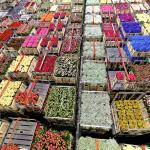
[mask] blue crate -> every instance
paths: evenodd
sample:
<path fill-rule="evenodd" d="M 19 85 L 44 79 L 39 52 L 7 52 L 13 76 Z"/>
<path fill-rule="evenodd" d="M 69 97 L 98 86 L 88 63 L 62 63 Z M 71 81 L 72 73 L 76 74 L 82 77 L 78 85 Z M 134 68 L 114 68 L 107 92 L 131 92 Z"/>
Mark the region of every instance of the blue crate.
<path fill-rule="evenodd" d="M 142 36 L 138 35 L 140 36 L 131 36 L 130 35 L 129 40 L 134 50 L 138 52 L 146 52 L 150 51 L 150 36 Z"/>
<path fill-rule="evenodd" d="M 139 23 L 137 22 L 122 22 L 122 27 L 124 31 L 124 32 L 129 34 L 130 33 L 141 33 L 141 27 Z"/>
<path fill-rule="evenodd" d="M 127 56 L 129 60 L 133 62 L 136 61 L 142 61 L 146 59 L 143 57 L 132 57 L 132 56 L 127 46 L 128 45 L 124 45 L 124 47 L 123 48 L 126 53 Z"/>
<path fill-rule="evenodd" d="M 137 35 L 133 36 L 129 36 L 129 41 L 136 41 L 134 40 L 139 41 L 146 41 L 150 40 L 150 36 L 148 35 Z"/>

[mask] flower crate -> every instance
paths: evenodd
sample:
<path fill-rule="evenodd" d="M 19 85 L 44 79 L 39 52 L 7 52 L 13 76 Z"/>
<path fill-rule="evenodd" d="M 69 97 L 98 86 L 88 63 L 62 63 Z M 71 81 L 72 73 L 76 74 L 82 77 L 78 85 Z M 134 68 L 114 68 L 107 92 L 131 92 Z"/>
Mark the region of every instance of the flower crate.
<path fill-rule="evenodd" d="M 39 36 L 43 37 L 41 36 L 47 36 L 49 32 L 49 28 L 45 27 L 47 28 L 43 27 L 38 27 L 36 31 L 36 35 Z"/>
<path fill-rule="evenodd" d="M 54 15 L 51 13 L 46 13 L 42 15 L 40 20 L 43 22 L 51 22 L 51 20 L 52 20 Z"/>
<path fill-rule="evenodd" d="M 69 22 L 67 28 L 68 29 L 72 29 L 76 30 L 77 29 L 81 29 L 82 31 L 82 23 L 73 23 Z M 67 34 L 67 33 L 66 32 L 66 34 Z"/>
<path fill-rule="evenodd" d="M 142 29 L 145 36 L 146 35 L 150 35 L 150 23 L 143 23 Z"/>
<path fill-rule="evenodd" d="M 93 38 L 94 39 L 98 39 L 96 40 L 102 41 L 102 33 L 101 26 L 99 25 L 85 25 L 84 35 L 85 39 L 90 40 Z M 98 32 L 95 32 L 96 31 Z"/>
<path fill-rule="evenodd" d="M 138 22 L 143 23 L 150 23 L 150 15 L 147 14 L 143 12 L 144 13 L 136 13 L 135 15 Z"/>
<path fill-rule="evenodd" d="M 31 35 L 26 37 L 24 42 L 21 47 L 19 51 L 19 54 L 39 54 L 40 53 L 40 49 L 39 45 L 38 45 L 41 38 L 40 36 L 35 35 Z"/>
<path fill-rule="evenodd" d="M 141 25 L 137 22 L 122 22 L 121 27 L 121 31 L 123 35 L 124 38 L 128 38 L 129 36 L 140 35 L 142 34 L 142 30 Z"/>
<path fill-rule="evenodd" d="M 86 6 L 96 5 L 100 5 L 100 1 L 98 0 L 87 0 L 86 2 Z"/>
<path fill-rule="evenodd" d="M 57 149 L 61 149 L 70 150 L 72 149 L 72 145 L 73 137 L 69 131 L 59 131 L 51 129 L 47 130 L 43 126 L 38 124 L 37 128 L 36 129 L 32 145 L 31 150 L 48 149 L 53 149 L 53 150 Z"/>
<path fill-rule="evenodd" d="M 26 36 L 30 34 L 30 33 L 34 31 L 34 29 L 33 25 L 26 24 L 22 24 L 21 27 L 20 25 L 16 31 L 16 34 L 19 36 Z"/>
<path fill-rule="evenodd" d="M 104 44 L 103 42 L 95 41 L 89 41 L 91 42 L 87 41 L 84 41 L 83 46 L 83 59 L 88 60 L 103 60 L 104 62 L 105 56 Z"/>
<path fill-rule="evenodd" d="M 117 20 L 118 27 L 121 27 L 121 24 L 124 22 L 134 22 L 135 20 L 134 16 L 132 15 L 134 14 L 128 13 L 124 14 L 118 14 L 117 17 L 116 22 Z"/>
<path fill-rule="evenodd" d="M 22 94 L 18 95 L 19 93 L 25 94 L 25 89 L 18 90 L 16 95 L 15 98 L 17 107 L 21 110 L 25 110 L 29 112 L 31 112 L 35 111 L 41 113 L 43 113 L 43 108 L 45 101 L 47 97 L 47 94 L 49 90 L 50 84 L 48 83 L 44 83 L 37 82 L 34 86 L 32 90 L 31 88 L 31 93 L 28 93 L 28 89 L 29 91 L 30 89 L 33 85 L 33 83 L 30 83 L 29 87 L 27 89 L 26 95 L 23 96 L 25 97 L 21 97 L 21 95 Z M 33 99 L 30 101 L 34 103 L 29 103 L 27 102 L 26 104 L 25 100 L 23 101 L 21 100 L 25 99 L 27 94 L 28 94 L 28 99 L 27 97 L 26 101 L 29 101 L 29 98 Z M 32 96 L 32 92 L 34 93 L 33 98 Z"/>
<path fill-rule="evenodd" d="M 57 124 L 58 123 L 63 125 L 68 124 L 68 125 L 72 125 L 76 122 L 74 122 L 75 116 L 76 96 L 76 88 L 71 86 L 55 86 L 51 88 L 48 98 L 46 102 L 46 105 L 44 109 L 45 114 L 45 118 L 49 121 Z"/>
<path fill-rule="evenodd" d="M 137 3 L 139 4 L 135 3 L 130 4 L 130 8 L 132 13 L 142 12 L 146 12 L 146 11 L 150 10 L 150 6 L 145 2 L 146 3 Z"/>
<path fill-rule="evenodd" d="M 13 35 L 14 34 L 13 30 L 9 29 L 4 30 L 1 34 L 0 32 L 0 43 L 3 42 L 1 43 L 5 43 L 10 40 L 10 39 Z"/>
<path fill-rule="evenodd" d="M 115 6 L 116 14 L 119 14 L 130 13 L 130 5 L 127 3 L 116 3 Z"/>
<path fill-rule="evenodd" d="M 83 11 L 83 5 L 74 5 L 73 9 L 72 7 L 72 12 L 75 13 L 82 13 Z"/>
<path fill-rule="evenodd" d="M 128 50 L 129 50 L 132 57 L 146 57 L 150 55 L 150 36 L 131 36 L 130 35 L 129 40 L 127 43 Z"/>
<path fill-rule="evenodd" d="M 18 54 L 18 51 L 23 43 L 25 39 L 21 37 L 22 38 L 18 37 L 20 38 L 11 38 L 9 42 L 7 43 L 5 47 L 6 47 L 5 53 L 6 51 L 6 53 L 10 53 L 13 54 L 16 58 Z"/>
<path fill-rule="evenodd" d="M 66 13 L 65 12 L 61 12 L 60 14 L 60 12 L 56 12 L 54 15 L 53 20 L 52 18 L 52 22 L 56 24 L 57 23 L 62 22 L 65 26 L 68 22 L 68 17 Z"/>
<path fill-rule="evenodd" d="M 150 73 L 149 75 L 150 71 L 150 67 L 149 69 L 150 65 L 150 64 L 143 65 L 145 64 L 141 65 L 135 65 L 137 64 L 133 65 L 132 64 L 132 68 L 137 77 L 138 80 L 145 80 L 149 81 L 150 79 Z"/>
<path fill-rule="evenodd" d="M 22 22 L 18 21 L 14 22 L 12 22 L 8 27 L 11 29 L 16 29 L 23 24 Z"/>
<path fill-rule="evenodd" d="M 111 129 L 112 124 L 111 111 L 109 103 L 110 99 L 110 98 L 107 92 L 102 91 L 96 92 L 98 91 L 83 91 L 81 95 L 81 104 L 80 125 L 82 130 L 85 131 L 89 131 L 94 133 L 95 132 L 104 134 L 110 131 Z"/>
<path fill-rule="evenodd" d="M 80 29 L 80 23 L 79 25 L 74 23 L 75 24 L 70 24 L 72 25 L 67 27 L 65 37 L 69 36 L 69 37 L 73 36 L 74 37 L 81 37 L 82 35 L 82 26 Z"/>
<path fill-rule="evenodd" d="M 21 88 L 21 82 L 19 81 L 13 81 L 3 80 L 0 84 L 0 92 L 4 92 L 1 94 L 0 101 L 0 109 L 3 113 L 4 111 L 8 112 L 16 112 L 17 110 L 17 108 L 14 97 L 19 88 Z M 7 85 L 7 90 L 4 90 L 4 89 Z"/>
<path fill-rule="evenodd" d="M 35 67 L 37 61 L 36 60 L 34 56 L 26 56 L 18 55 L 16 59 L 14 60 L 13 61 L 7 71 L 6 76 L 6 77 L 14 80 L 19 79 L 32 79 L 32 72 Z M 19 67 L 18 65 L 19 63 Z"/>
<path fill-rule="evenodd" d="M 39 56 L 35 67 L 33 73 L 32 71 L 33 77 L 38 77 L 39 80 L 50 81 L 54 81 L 54 77 L 53 77 L 55 65 L 57 57 L 56 55 L 50 55 L 49 57 L 49 55 L 45 57 L 45 60 L 43 60 L 44 58 Z"/>
<path fill-rule="evenodd" d="M 100 149 L 105 150 L 111 150 L 109 149 L 114 150 L 120 150 L 120 148 L 118 144 L 115 139 L 99 139 L 88 137 L 80 137 L 78 146 L 78 150 L 86 150 L 84 149 L 89 150 L 95 150 L 97 147 L 97 150 L 102 150 Z"/>
<path fill-rule="evenodd" d="M 83 5 L 84 4 L 84 0 L 75 0 L 74 3 L 76 5 Z"/>
<path fill-rule="evenodd" d="M 78 56 L 80 51 L 81 37 L 79 36 L 65 36 L 65 37 L 62 44 L 61 51 L 61 55 L 65 55 Z"/>
<path fill-rule="evenodd" d="M 109 5 L 105 4 L 106 5 L 101 5 L 100 8 L 103 20 L 105 21 L 103 22 L 114 22 L 115 20 L 115 11 L 113 5 Z"/>
<path fill-rule="evenodd" d="M 1 146 L 6 134 L 9 127 L 9 122 L 8 122 L 4 120 L 0 120 L 0 144 Z"/>
<path fill-rule="evenodd" d="M 101 5 L 107 5 L 105 4 L 109 5 L 107 4 L 112 5 L 113 1 L 112 3 L 112 0 L 101 0 Z"/>
<path fill-rule="evenodd" d="M 85 14 L 86 12 L 86 14 L 90 14 L 94 13 L 95 14 L 100 14 L 100 9 L 99 5 L 94 5 L 92 6 L 86 6 Z"/>
<path fill-rule="evenodd" d="M 122 57 L 121 59 L 120 53 L 118 49 L 119 48 L 106 48 L 106 52 L 107 56 L 106 59 L 107 57 L 107 68 L 110 70 L 115 70 L 124 68 L 119 66 L 122 66 L 122 59 L 126 64 L 129 63 L 129 61 L 126 55 L 126 54 L 122 48 L 121 49 Z"/>
<path fill-rule="evenodd" d="M 71 23 L 81 23 L 82 21 L 82 17 L 83 17 L 82 13 L 72 13 L 70 17 Z"/>
<path fill-rule="evenodd" d="M 127 80 L 126 76 L 124 71 L 108 71 L 108 76 L 111 89 L 113 91 L 126 90 Z M 119 74 L 120 72 L 120 77 L 117 77 L 117 72 Z"/>
<path fill-rule="evenodd" d="M 123 134 L 130 135 L 141 135 L 145 134 L 150 133 L 150 126 L 149 117 L 146 109 L 142 100 L 135 100 L 129 99 L 131 100 L 117 100 L 113 101 L 112 106 L 112 111 L 114 126 L 114 134 L 121 135 L 125 135 Z"/>
<path fill-rule="evenodd" d="M 71 5 L 69 4 L 63 4 L 58 6 L 58 11 L 67 12 L 65 13 L 70 13 L 71 9 Z"/>
<path fill-rule="evenodd" d="M 54 78 L 56 83 L 74 84 L 77 82 L 78 68 L 78 59 L 73 57 L 63 56 L 59 57 L 58 56 L 56 63 L 54 73 Z"/>
<path fill-rule="evenodd" d="M 24 120 L 20 119 L 22 120 L 17 121 L 19 120 L 13 120 L 6 135 L 5 139 L 3 143 L 3 145 L 5 144 L 9 144 L 10 138 L 10 137 L 13 133 L 13 140 L 12 138 L 13 144 L 14 144 L 20 148 L 18 149 L 25 149 L 30 150 L 32 143 L 32 142 L 35 132 L 37 126 L 37 122 L 33 121 L 35 120 L 22 119 Z M 15 132 L 14 133 L 14 128 L 16 128 Z"/>
<path fill-rule="evenodd" d="M 101 24 L 102 23 L 102 19 L 100 14 L 96 14 L 92 13 L 93 14 L 87 14 L 85 15 L 85 19 L 84 23 L 87 24 Z"/>
<path fill-rule="evenodd" d="M 13 59 L 8 55 L 6 55 L 2 53 L 0 53 L 0 80 L 2 80 L 4 78 L 8 68 L 10 65 Z"/>
<path fill-rule="evenodd" d="M 105 64 L 99 61 L 94 60 L 88 61 L 90 60 L 84 60 L 82 65 L 81 80 L 82 89 L 87 90 L 93 91 L 92 90 L 98 91 L 105 90 L 107 86 L 107 77 L 106 68 Z"/>
<path fill-rule="evenodd" d="M 130 150 L 128 149 L 134 150 L 138 149 L 139 150 L 145 149 L 146 150 L 150 149 L 149 145 L 144 145 L 146 144 L 142 145 L 138 145 L 128 144 L 122 144 L 120 145 L 121 149 L 126 150 Z"/>
<path fill-rule="evenodd" d="M 58 39 L 59 38 L 55 35 L 51 35 L 51 37 L 46 36 L 42 37 L 39 43 L 39 46 L 38 46 L 40 50 L 40 52 L 42 52 L 46 50 L 44 49 L 48 50 L 48 54 L 54 54 L 58 55 L 61 49 L 62 41 Z"/>
<path fill-rule="evenodd" d="M 122 41 L 120 33 L 119 33 L 117 25 L 112 23 L 103 23 L 102 26 L 103 34 L 104 32 L 103 40 L 105 43 L 105 47 L 116 47 L 117 46 L 116 43 L 116 39 L 120 45 L 123 41 Z"/>

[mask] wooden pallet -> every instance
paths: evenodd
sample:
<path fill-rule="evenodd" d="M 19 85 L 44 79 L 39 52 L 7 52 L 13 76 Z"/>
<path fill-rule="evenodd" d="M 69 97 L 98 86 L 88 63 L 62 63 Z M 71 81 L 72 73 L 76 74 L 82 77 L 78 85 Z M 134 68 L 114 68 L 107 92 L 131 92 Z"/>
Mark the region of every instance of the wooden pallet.
<path fill-rule="evenodd" d="M 28 150 L 30 150 L 31 146 L 35 131 L 37 124 L 38 123 L 33 121 L 27 120 L 23 121 L 20 121 L 18 122 L 16 127 L 16 131 L 12 140 L 13 140 L 13 144 L 18 145 L 20 149 L 21 148 L 24 148 Z M 6 136 L 4 141 L 3 144 L 8 144 L 10 139 L 11 134 L 13 134 L 14 130 L 13 132 L 14 127 L 16 124 L 16 120 L 14 120 L 11 124 Z"/>

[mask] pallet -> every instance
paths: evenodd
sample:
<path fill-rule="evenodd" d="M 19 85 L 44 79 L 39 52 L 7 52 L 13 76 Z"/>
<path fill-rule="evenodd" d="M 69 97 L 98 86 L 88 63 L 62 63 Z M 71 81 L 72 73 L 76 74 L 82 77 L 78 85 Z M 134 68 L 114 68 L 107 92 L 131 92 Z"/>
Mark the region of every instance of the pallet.
<path fill-rule="evenodd" d="M 24 148 L 28 150 L 30 150 L 32 143 L 32 142 L 34 135 L 37 124 L 37 122 L 28 120 L 22 121 L 22 120 L 18 122 L 16 127 L 16 131 L 13 138 L 13 144 L 18 145 L 20 149 L 21 148 Z M 14 120 L 11 124 L 6 136 L 4 141 L 3 144 L 8 144 L 9 142 L 10 136 L 15 132 L 13 131 L 15 124 L 16 126 L 16 121 Z"/>

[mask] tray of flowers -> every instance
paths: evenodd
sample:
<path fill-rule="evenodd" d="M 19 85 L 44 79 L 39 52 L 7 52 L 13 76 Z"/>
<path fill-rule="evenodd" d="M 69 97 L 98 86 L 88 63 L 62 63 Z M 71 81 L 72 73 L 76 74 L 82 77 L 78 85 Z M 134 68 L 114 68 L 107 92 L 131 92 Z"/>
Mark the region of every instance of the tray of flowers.
<path fill-rule="evenodd" d="M 122 58 L 121 59 L 120 53 L 118 49 L 119 48 L 106 48 L 106 52 L 107 56 L 106 59 L 107 57 L 107 67 L 109 70 L 113 70 L 114 71 L 118 69 L 118 70 L 123 69 L 122 64 L 122 59 L 126 64 L 129 63 L 129 61 L 125 52 L 122 48 L 120 49 L 122 54 Z"/>
<path fill-rule="evenodd" d="M 137 135 L 141 135 L 150 133 L 150 125 L 149 116 L 146 108 L 143 102 L 144 101 L 140 99 L 138 100 L 131 99 L 129 100 L 114 100 L 111 106 L 112 108 L 112 113 L 114 125 L 113 129 L 114 133 L 114 134 L 119 135 L 132 135 L 136 136 Z"/>
<path fill-rule="evenodd" d="M 12 64 L 11 62 L 10 66 L 7 71 L 6 76 L 6 77 L 14 80 L 21 79 L 32 79 L 32 72 L 34 69 L 37 61 L 35 57 L 30 55 L 31 56 L 18 55 L 16 59 L 12 61 Z"/>
<path fill-rule="evenodd" d="M 78 59 L 73 57 L 65 56 L 60 56 L 62 57 L 58 57 L 56 63 L 54 71 L 54 76 L 56 84 L 57 83 L 75 84 L 77 82 L 78 68 Z"/>
<path fill-rule="evenodd" d="M 38 77 L 39 80 L 54 81 L 54 77 L 53 77 L 55 65 L 57 57 L 56 55 L 48 55 L 45 57 L 38 56 L 40 57 L 38 57 L 36 65 L 33 72 L 32 73 L 33 76 Z"/>
<path fill-rule="evenodd" d="M 12 112 L 16 112 L 17 108 L 14 97 L 15 97 L 16 93 L 18 90 L 19 89 L 23 87 L 21 87 L 22 85 L 20 81 L 16 81 L 2 80 L 2 82 L 0 84 L 0 91 L 1 95 L 0 100 L 0 111 Z M 6 87 L 6 91 L 5 89 Z"/>
<path fill-rule="evenodd" d="M 105 5 L 101 5 L 100 8 L 103 20 L 105 21 L 103 22 L 114 22 L 115 20 L 115 16 L 116 18 L 115 13 L 114 6 L 109 4 L 103 4 Z"/>
<path fill-rule="evenodd" d="M 116 47 L 116 40 L 117 40 L 119 44 L 123 42 L 121 38 L 121 36 L 118 30 L 118 26 L 116 24 L 110 23 L 103 23 L 102 25 L 102 29 L 104 34 L 103 39 L 105 43 L 105 46 L 108 47 Z"/>
<path fill-rule="evenodd" d="M 110 98 L 107 92 L 101 91 L 82 91 L 81 96 L 81 103 L 80 124 L 82 131 L 89 131 L 94 133 L 95 132 L 105 134 L 105 133 L 110 131 L 111 130 L 112 122 L 110 104 Z"/>
<path fill-rule="evenodd" d="M 72 13 L 70 17 L 71 23 L 81 23 L 82 21 L 82 17 L 83 17 L 82 13 Z"/>
<path fill-rule="evenodd" d="M 72 9 L 72 12 L 75 13 L 82 13 L 83 11 L 83 5 L 74 5 Z"/>
<path fill-rule="evenodd" d="M 38 124 L 36 128 L 36 129 L 33 140 L 31 148 L 31 150 L 48 149 L 56 150 L 54 149 L 70 150 L 72 149 L 72 145 L 73 137 L 70 132 L 65 130 L 63 131 L 59 131 L 52 129 L 47 130 L 47 129 L 42 126 L 43 125 Z"/>
<path fill-rule="evenodd" d="M 67 55 L 78 56 L 79 54 L 81 42 L 81 37 L 79 36 L 65 36 L 65 37 L 62 44 L 61 51 L 61 55 Z M 76 31 L 75 29 L 74 32 Z"/>
<path fill-rule="evenodd" d="M 135 16 L 138 22 L 143 23 L 150 23 L 150 15 L 143 12 L 141 13 L 136 13 Z"/>
<path fill-rule="evenodd" d="M 126 3 L 117 3 L 115 4 L 115 8 L 116 14 L 119 14 L 130 13 L 130 5 L 129 4 L 125 2 Z"/>
<path fill-rule="evenodd" d="M 18 37 L 20 38 L 11 38 L 10 40 L 6 45 L 6 52 L 14 53 L 13 54 L 16 58 L 18 54 L 18 51 L 23 43 L 25 39 L 21 37 L 22 38 Z"/>
<path fill-rule="evenodd" d="M 98 0 L 87 0 L 86 2 L 86 6 L 96 5 L 100 5 L 100 1 Z"/>
<path fill-rule="evenodd" d="M 85 25 L 84 35 L 85 39 L 90 40 L 93 38 L 98 40 L 101 41 L 102 41 L 102 33 L 101 26 L 99 25 L 91 25 L 87 24 L 89 25 Z M 95 32 L 96 31 L 98 32 Z"/>
<path fill-rule="evenodd" d="M 121 27 L 121 25 L 124 21 L 124 23 L 129 22 L 134 22 L 135 20 L 135 18 L 133 14 L 129 13 L 124 13 L 126 14 L 118 14 L 116 20 L 119 27 Z"/>
<path fill-rule="evenodd" d="M 94 5 L 90 6 L 91 5 L 87 6 L 86 6 L 85 10 L 86 8 L 85 13 L 88 14 L 100 14 L 100 6 L 98 5 Z"/>
<path fill-rule="evenodd" d="M 36 83 L 30 83 L 29 86 L 23 89 L 23 88 L 17 91 L 15 98 L 16 104 L 19 109 L 28 111 L 31 112 L 29 111 L 34 111 L 38 112 L 43 113 L 43 108 L 47 95 L 50 85 L 49 83 L 42 83 L 38 82 Z M 35 85 L 33 87 L 33 84 Z"/>
<path fill-rule="evenodd" d="M 150 10 L 150 6 L 146 3 L 148 2 L 143 2 L 145 3 L 137 3 L 139 4 L 135 3 L 130 4 L 130 9 L 132 13 L 142 12 L 146 12 L 146 11 Z"/>
<path fill-rule="evenodd" d="M 56 12 L 54 15 L 53 20 L 52 18 L 52 23 L 56 23 L 55 24 L 59 22 L 61 22 L 65 25 L 66 25 L 68 21 L 68 17 L 66 13 L 64 12 Z"/>
<path fill-rule="evenodd" d="M 16 34 L 19 36 L 26 36 L 30 34 L 30 33 L 35 31 L 35 29 L 33 25 L 30 25 L 26 23 L 27 24 L 23 24 L 17 28 L 19 29 L 16 30 Z"/>
<path fill-rule="evenodd" d="M 19 50 L 19 54 L 31 54 L 29 55 L 35 54 L 39 54 L 40 52 L 39 42 L 41 38 L 39 35 L 28 35 L 30 36 L 26 36 L 25 40 L 22 45 L 20 49 Z"/>
<path fill-rule="evenodd" d="M 99 150 L 120 150 L 120 148 L 118 144 L 115 139 L 99 139 L 88 137 L 80 137 L 78 146 L 78 150 L 86 150 L 84 149 L 89 150 L 96 150 L 94 149 Z"/>
<path fill-rule="evenodd" d="M 84 23 L 87 24 L 101 24 L 102 23 L 102 19 L 100 14 L 93 13 L 91 14 L 87 14 L 85 15 L 85 19 Z"/>
<path fill-rule="evenodd" d="M 121 150 L 144 150 L 142 149 L 149 150 L 150 148 L 150 146 L 148 145 L 142 144 L 144 145 L 140 145 L 126 144 L 120 144 Z"/>
<path fill-rule="evenodd" d="M 93 90 L 98 91 L 105 90 L 107 86 L 107 77 L 106 68 L 105 64 L 99 61 L 93 60 L 84 60 L 82 66 L 81 77 L 81 81 L 82 89 L 87 90 L 91 90 L 89 91 Z"/>
<path fill-rule="evenodd" d="M 105 43 L 97 41 L 93 40 L 94 41 L 84 41 L 83 46 L 83 58 L 86 60 L 103 60 L 105 59 L 105 55 L 104 44 Z"/>
<path fill-rule="evenodd" d="M 7 55 L 3 53 L 0 53 L 0 80 L 2 80 L 4 78 L 8 68 L 9 68 L 10 65 L 13 59 L 9 56 L 11 55 Z"/>
<path fill-rule="evenodd" d="M 128 38 L 130 36 L 137 35 L 141 35 L 142 33 L 142 29 L 141 25 L 137 22 L 122 22 L 121 27 L 121 31 L 123 35 L 124 38 Z"/>
<path fill-rule="evenodd" d="M 53 86 L 50 91 L 48 97 L 46 101 L 46 105 L 44 109 L 45 117 L 48 121 L 58 124 L 58 123 L 63 125 L 67 124 L 68 125 L 74 125 L 75 114 L 76 98 L 76 88 L 73 86 Z"/>

